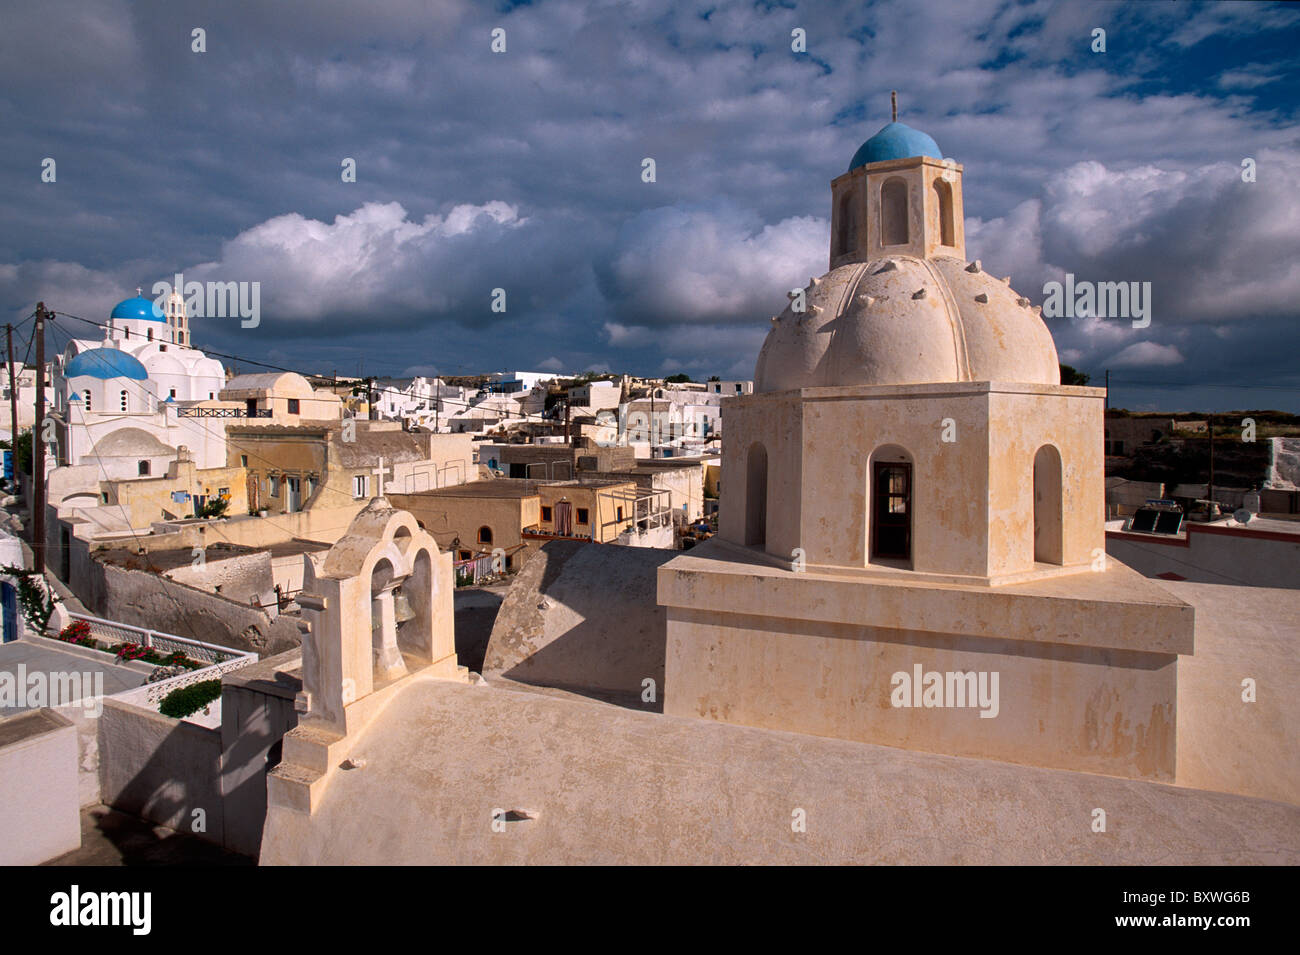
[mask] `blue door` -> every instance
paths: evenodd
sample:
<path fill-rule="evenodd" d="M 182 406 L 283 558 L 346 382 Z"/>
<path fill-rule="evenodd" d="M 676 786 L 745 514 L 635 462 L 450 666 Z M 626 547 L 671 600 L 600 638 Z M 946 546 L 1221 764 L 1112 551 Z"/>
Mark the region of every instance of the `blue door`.
<path fill-rule="evenodd" d="M 1 642 L 7 643 L 13 641 L 17 638 L 17 618 L 16 591 L 13 585 L 7 581 L 2 581 L 0 585 L 0 613 L 3 619 L 3 637 Z"/>

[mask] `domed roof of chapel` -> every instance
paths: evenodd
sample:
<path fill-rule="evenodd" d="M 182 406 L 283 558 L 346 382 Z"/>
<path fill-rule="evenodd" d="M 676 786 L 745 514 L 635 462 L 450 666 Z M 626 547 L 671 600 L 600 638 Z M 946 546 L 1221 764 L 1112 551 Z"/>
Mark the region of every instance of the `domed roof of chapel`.
<path fill-rule="evenodd" d="M 921 156 L 942 159 L 942 153 L 934 139 L 927 134 L 902 123 L 895 121 L 889 123 L 862 144 L 854 155 L 848 170 L 872 163 Z"/>
<path fill-rule="evenodd" d="M 755 391 L 768 392 L 813 387 L 911 384 L 994 380 L 1059 385 L 1059 364 L 1052 336 L 1036 310 L 1004 281 L 987 274 L 975 264 L 948 255 L 926 259 L 894 254 L 867 262 L 843 265 L 811 283 L 805 291 L 805 312 L 793 312 L 794 301 L 775 319 L 761 351 L 755 371 Z"/>
<path fill-rule="evenodd" d="M 151 300 L 139 295 L 119 302 L 113 309 L 110 315 L 110 319 L 123 319 L 166 322 L 166 316 L 160 308 Z"/>

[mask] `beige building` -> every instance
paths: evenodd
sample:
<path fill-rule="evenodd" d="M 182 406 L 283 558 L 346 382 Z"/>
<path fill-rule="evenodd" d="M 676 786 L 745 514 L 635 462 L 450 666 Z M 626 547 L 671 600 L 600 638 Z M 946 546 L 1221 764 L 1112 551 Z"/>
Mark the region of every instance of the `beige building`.
<path fill-rule="evenodd" d="M 615 542 L 624 531 L 633 526 L 639 494 L 634 481 L 593 481 L 548 483 L 538 486 L 540 505 L 538 533 L 543 536 L 587 539 L 603 543 Z"/>
<path fill-rule="evenodd" d="M 507 571 L 523 561 L 515 555 L 524 546 L 523 531 L 537 529 L 540 521 L 541 501 L 535 482 L 502 479 L 474 481 L 466 484 L 409 494 L 390 493 L 387 498 L 397 508 L 411 513 L 422 527 L 432 535 L 441 549 L 451 552 L 459 562 L 501 548 L 505 553 Z"/>
<path fill-rule="evenodd" d="M 400 423 L 345 419 L 334 423 L 321 422 L 299 425 L 232 424 L 227 428 L 228 463 L 248 470 L 248 500 L 254 509 L 266 508 L 270 513 L 291 513 L 314 509 L 356 506 L 384 493 L 411 493 L 465 483 L 476 478 L 469 435 L 434 434 L 402 431 Z"/>
<path fill-rule="evenodd" d="M 275 425 L 297 425 L 309 422 L 336 421 L 341 420 L 343 404 L 339 396 L 328 390 L 314 389 L 304 376 L 289 371 L 238 375 L 231 379 L 220 392 L 219 397 L 222 402 L 244 405 L 248 418 L 268 418 Z"/>
<path fill-rule="evenodd" d="M 1174 779 L 1178 659 L 1193 650 L 1191 608 L 1104 554 L 1103 390 L 1061 385 L 1052 334 L 1026 299 L 965 257 L 960 166 L 942 160 L 933 139 L 893 123 L 863 145 L 847 173 L 833 181 L 831 271 L 797 293 L 773 323 L 756 365 L 755 394 L 728 399 L 719 536 L 660 569 L 659 600 L 667 609 L 666 712 L 952 754 L 1163 780 Z"/>

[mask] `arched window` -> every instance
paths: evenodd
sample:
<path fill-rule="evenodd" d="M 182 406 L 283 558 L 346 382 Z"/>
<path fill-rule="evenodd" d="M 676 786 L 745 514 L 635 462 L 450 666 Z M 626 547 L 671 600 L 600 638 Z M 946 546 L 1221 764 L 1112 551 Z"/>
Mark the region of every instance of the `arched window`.
<path fill-rule="evenodd" d="M 907 183 L 901 178 L 893 178 L 886 181 L 881 188 L 881 245 L 886 246 L 908 244 L 909 238 Z"/>
<path fill-rule="evenodd" d="M 936 195 L 938 219 L 938 233 L 940 241 L 943 246 L 952 247 L 955 243 L 955 232 L 952 190 L 950 184 L 941 179 L 935 179 L 933 185 Z"/>
<path fill-rule="evenodd" d="M 766 448 L 760 443 L 755 441 L 750 447 L 747 453 L 746 518 L 744 543 L 748 546 L 766 546 L 766 525 L 768 465 Z"/>
<path fill-rule="evenodd" d="M 149 476 L 151 472 L 151 466 L 149 460 L 138 460 L 138 476 Z"/>
<path fill-rule="evenodd" d="M 1033 466 L 1034 535 L 1033 540 L 1034 562 L 1063 565 L 1063 487 L 1061 458 L 1058 450 L 1052 445 L 1042 445 L 1035 454 Z"/>
<path fill-rule="evenodd" d="M 870 493 L 870 559 L 912 561 L 911 517 L 914 495 L 912 457 L 903 447 L 890 445 L 879 448 L 872 454 L 869 469 Z"/>
<path fill-rule="evenodd" d="M 850 193 L 842 197 L 839 204 L 838 225 L 836 241 L 836 255 L 843 255 L 853 250 L 856 240 L 855 204 L 853 200 L 854 196 Z"/>
<path fill-rule="evenodd" d="M 120 393 L 120 410 L 124 412 L 128 411 L 128 394 L 126 390 L 122 390 Z"/>
<path fill-rule="evenodd" d="M 491 528 L 487 526 L 479 527 L 478 536 L 478 543 L 491 544 L 493 541 L 493 534 Z"/>
<path fill-rule="evenodd" d="M 149 342 L 153 342 L 153 330 L 149 329 L 147 332 L 147 339 Z"/>

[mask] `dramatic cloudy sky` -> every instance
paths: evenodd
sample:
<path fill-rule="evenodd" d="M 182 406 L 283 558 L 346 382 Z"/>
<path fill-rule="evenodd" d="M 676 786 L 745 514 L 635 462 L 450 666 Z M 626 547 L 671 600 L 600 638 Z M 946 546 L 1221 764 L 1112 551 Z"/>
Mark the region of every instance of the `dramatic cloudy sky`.
<path fill-rule="evenodd" d="M 830 180 L 844 171 L 856 147 L 888 120 L 889 89 L 900 90 L 901 119 L 930 133 L 963 168 L 969 254 L 1038 303 L 1053 278 L 1152 282 L 1151 327 L 1096 320 L 1050 322 L 1063 359 L 1095 375 L 1111 369 L 1115 403 L 1133 408 L 1300 408 L 1300 134 L 1296 133 L 1300 7 L 1266 4 L 1028 2 L 762 3 L 548 0 L 520 6 L 440 0 L 257 2 L 6 0 L 0 42 L 0 215 L 0 307 L 8 321 L 26 317 L 39 298 L 57 310 L 102 320 L 117 300 L 182 270 L 188 279 L 261 282 L 262 324 L 250 329 L 229 318 L 194 322 L 199 345 L 305 369 L 389 375 L 519 368 L 749 376 L 771 314 L 785 306 L 784 290 L 826 270 Z M 57 160 L 57 182 L 40 182 L 43 158 Z M 806 30 L 808 53 L 791 52 L 792 29 Z M 642 158 L 656 159 L 657 182 L 641 182 Z M 191 52 L 193 28 L 206 29 L 207 53 Z M 492 288 L 506 289 L 506 313 L 491 312 Z M 356 159 L 357 182 L 340 181 L 343 158 Z M 491 31 L 506 30 L 506 53 L 491 52 Z M 1091 52 L 1095 27 L 1106 29 L 1106 53 Z M 1241 181 L 1244 157 L 1257 163 L 1257 182 Z"/>

